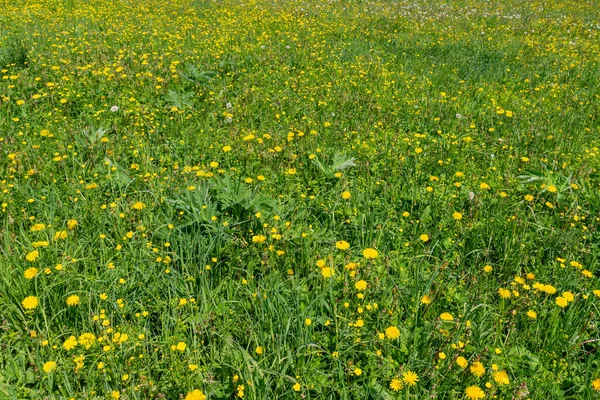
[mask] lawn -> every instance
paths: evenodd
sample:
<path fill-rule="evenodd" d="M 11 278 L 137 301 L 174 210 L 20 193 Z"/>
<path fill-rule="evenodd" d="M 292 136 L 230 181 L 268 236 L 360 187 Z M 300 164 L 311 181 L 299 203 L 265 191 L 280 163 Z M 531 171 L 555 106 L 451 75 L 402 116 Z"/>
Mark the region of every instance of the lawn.
<path fill-rule="evenodd" d="M 600 9 L 594 1 L 368 0 L 0 0 L 0 399 L 266 399 L 600 399 Z"/>

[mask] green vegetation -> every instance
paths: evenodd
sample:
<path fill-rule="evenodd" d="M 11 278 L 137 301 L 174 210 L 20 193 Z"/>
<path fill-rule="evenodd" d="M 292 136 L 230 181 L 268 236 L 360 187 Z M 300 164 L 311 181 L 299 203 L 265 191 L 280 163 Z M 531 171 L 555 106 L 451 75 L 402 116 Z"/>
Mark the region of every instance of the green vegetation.
<path fill-rule="evenodd" d="M 600 164 L 600 10 L 591 2 L 573 1 L 315 1 L 212 1 L 0 0 L 0 391 L 1 399 L 456 399 L 594 399 L 600 395 L 599 319 L 600 291 Z"/>

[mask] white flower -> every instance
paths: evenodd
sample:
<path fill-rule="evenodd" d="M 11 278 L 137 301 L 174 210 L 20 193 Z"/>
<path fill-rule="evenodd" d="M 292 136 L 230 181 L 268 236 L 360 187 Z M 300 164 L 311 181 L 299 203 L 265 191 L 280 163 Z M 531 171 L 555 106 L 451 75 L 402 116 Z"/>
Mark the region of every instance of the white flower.
<path fill-rule="evenodd" d="M 231 109 L 233 107 L 231 103 L 229 101 L 227 104 L 226 102 L 226 107 L 227 109 Z"/>
<path fill-rule="evenodd" d="M 112 112 L 117 112 L 119 109 L 119 107 L 115 105 L 111 107 L 110 110 Z"/>

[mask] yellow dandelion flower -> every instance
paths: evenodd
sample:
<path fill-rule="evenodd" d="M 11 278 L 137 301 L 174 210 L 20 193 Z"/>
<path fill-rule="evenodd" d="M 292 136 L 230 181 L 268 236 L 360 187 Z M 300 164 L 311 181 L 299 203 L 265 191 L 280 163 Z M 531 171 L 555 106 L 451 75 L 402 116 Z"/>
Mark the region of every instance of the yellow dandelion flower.
<path fill-rule="evenodd" d="M 27 269 L 24 272 L 24 277 L 27 279 L 32 279 L 37 276 L 38 272 L 39 272 L 37 268 L 32 267 Z"/>
<path fill-rule="evenodd" d="M 461 356 L 458 356 L 456 360 L 456 364 L 460 367 L 464 369 L 465 368 L 468 366 L 468 360 L 465 358 Z"/>
<path fill-rule="evenodd" d="M 30 262 L 33 262 L 38 259 L 40 254 L 38 250 L 34 250 L 28 253 L 27 252 L 25 259 Z"/>
<path fill-rule="evenodd" d="M 404 382 L 407 386 L 415 386 L 416 384 L 419 380 L 418 375 L 414 372 L 409 370 L 404 373 L 403 372 L 402 378 Z"/>
<path fill-rule="evenodd" d="M 187 393 L 184 400 L 206 400 L 206 397 L 203 392 L 198 389 L 196 389 L 189 392 Z"/>
<path fill-rule="evenodd" d="M 378 251 L 372 248 L 367 248 L 363 250 L 363 257 L 367 259 L 377 259 L 379 254 Z"/>
<path fill-rule="evenodd" d="M 386 337 L 391 340 L 398 339 L 400 336 L 400 330 L 395 326 L 391 326 L 387 328 L 386 327 L 385 333 Z"/>
<path fill-rule="evenodd" d="M 57 363 L 54 361 L 49 361 L 43 364 L 43 370 L 45 373 L 49 373 L 56 369 Z"/>
<path fill-rule="evenodd" d="M 131 209 L 138 211 L 144 210 L 143 209 L 147 206 L 143 203 L 138 201 L 139 202 L 135 202 L 131 207 Z"/>
<path fill-rule="evenodd" d="M 475 400 L 482 399 L 486 396 L 482 389 L 477 386 L 473 386 L 466 387 L 465 393 L 466 397 L 470 399 L 471 400 Z"/>
<path fill-rule="evenodd" d="M 390 383 L 390 389 L 397 392 L 398 391 L 402 389 L 404 385 L 403 386 L 402 380 L 397 377 L 396 377 L 392 379 Z"/>
<path fill-rule="evenodd" d="M 473 363 L 472 364 L 470 368 L 471 373 L 476 376 L 479 377 L 483 376 L 485 373 L 485 368 L 481 362 L 477 361 Z"/>
<path fill-rule="evenodd" d="M 560 296 L 555 299 L 555 301 L 556 305 L 562 308 L 565 308 L 568 304 L 568 300 L 564 297 Z"/>
<path fill-rule="evenodd" d="M 38 301 L 37 297 L 33 296 L 27 296 L 21 303 L 24 309 L 29 310 L 35 309 L 38 305 Z"/>
<path fill-rule="evenodd" d="M 336 247 L 337 249 L 345 251 L 345 250 L 349 249 L 350 246 L 348 242 L 343 240 L 341 241 L 337 241 L 336 243 Z"/>
<path fill-rule="evenodd" d="M 503 371 L 499 371 L 495 372 L 493 377 L 494 377 L 495 382 L 499 384 L 500 385 L 506 385 L 510 383 L 510 381 L 506 371 L 502 370 Z"/>
<path fill-rule="evenodd" d="M 323 278 L 327 279 L 332 277 L 334 274 L 335 273 L 333 268 L 329 267 L 325 267 L 321 269 L 321 273 L 323 277 Z"/>
<path fill-rule="evenodd" d="M 438 317 L 443 321 L 453 321 L 454 319 L 454 318 L 450 313 L 446 312 L 444 312 Z"/>
<path fill-rule="evenodd" d="M 78 343 L 76 337 L 72 335 L 63 343 L 63 348 L 68 351 L 71 350 L 76 347 Z"/>
<path fill-rule="evenodd" d="M 80 297 L 77 295 L 70 295 L 66 300 L 66 304 L 69 306 L 75 306 L 79 304 L 80 304 Z"/>

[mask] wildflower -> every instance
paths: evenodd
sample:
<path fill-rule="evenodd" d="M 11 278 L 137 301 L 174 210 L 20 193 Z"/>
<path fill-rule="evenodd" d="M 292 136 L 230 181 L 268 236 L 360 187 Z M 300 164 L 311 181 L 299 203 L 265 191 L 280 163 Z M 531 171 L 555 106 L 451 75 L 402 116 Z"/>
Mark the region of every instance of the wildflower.
<path fill-rule="evenodd" d="M 39 259 L 39 252 L 38 250 L 34 250 L 28 253 L 27 253 L 26 257 L 25 257 L 27 261 L 32 262 L 34 262 L 38 257 Z"/>
<path fill-rule="evenodd" d="M 265 241 L 266 240 L 266 236 L 262 235 L 254 235 L 252 239 L 253 243 L 261 243 Z"/>
<path fill-rule="evenodd" d="M 465 358 L 461 356 L 458 356 L 456 360 L 456 364 L 460 366 L 460 367 L 464 369 L 465 368 L 468 366 L 468 360 Z"/>
<path fill-rule="evenodd" d="M 574 300 L 574 296 L 571 292 L 567 291 L 563 293 L 562 296 L 563 297 L 569 302 L 572 302 Z"/>
<path fill-rule="evenodd" d="M 501 385 L 505 385 L 510 383 L 508 376 L 506 372 L 507 371 L 501 370 L 503 371 L 498 371 L 494 373 L 494 378 L 495 382 Z"/>
<path fill-rule="evenodd" d="M 238 385 L 237 388 L 237 396 L 241 398 L 245 397 L 244 396 L 245 385 L 244 387 L 244 385 Z"/>
<path fill-rule="evenodd" d="M 585 276 L 587 278 L 592 278 L 593 274 L 591 271 L 587 270 L 582 270 L 581 272 L 583 276 Z"/>
<path fill-rule="evenodd" d="M 537 317 L 537 313 L 535 311 L 531 310 L 527 311 L 526 315 L 530 318 L 532 319 L 536 319 Z"/>
<path fill-rule="evenodd" d="M 67 298 L 66 303 L 69 306 L 75 306 L 79 304 L 80 304 L 80 297 L 77 295 L 72 295 Z"/>
<path fill-rule="evenodd" d="M 110 109 L 110 111 L 114 113 L 118 111 L 119 109 L 120 108 L 116 105 L 113 105 Z"/>
<path fill-rule="evenodd" d="M 526 201 L 530 202 L 534 200 L 534 197 L 533 196 L 528 194 L 529 195 L 525 195 L 524 198 Z"/>
<path fill-rule="evenodd" d="M 41 223 L 38 223 L 31 226 L 30 231 L 35 232 L 37 232 L 45 229 L 46 225 Z"/>
<path fill-rule="evenodd" d="M 300 383 L 296 382 L 293 386 L 293 390 L 297 392 L 301 390 L 301 386 Z"/>
<path fill-rule="evenodd" d="M 256 347 L 255 351 L 257 355 L 262 355 L 263 353 L 263 347 L 261 346 L 257 346 L 259 347 Z"/>
<path fill-rule="evenodd" d="M 222 149 L 223 152 L 230 152 L 232 150 L 231 146 L 227 146 L 229 145 L 225 146 Z"/>
<path fill-rule="evenodd" d="M 78 341 L 79 343 L 87 349 L 89 349 L 93 343 L 94 343 L 96 338 L 95 338 L 94 334 L 90 333 L 84 333 L 79 336 Z"/>
<path fill-rule="evenodd" d="M 430 298 L 427 294 L 425 295 L 421 298 L 421 303 L 427 305 L 431 303 L 431 299 Z"/>
<path fill-rule="evenodd" d="M 334 269 L 330 267 L 325 267 L 321 269 L 321 273 L 323 277 L 323 278 L 327 279 L 333 276 L 334 274 Z"/>
<path fill-rule="evenodd" d="M 556 193 L 557 191 L 557 190 L 556 186 L 552 185 L 551 185 L 547 187 L 548 192 L 552 193 Z"/>
<path fill-rule="evenodd" d="M 186 343 L 182 342 L 179 342 L 176 346 L 176 348 L 177 350 L 182 352 L 185 351 L 186 347 Z"/>
<path fill-rule="evenodd" d="M 144 203 L 137 201 L 139 202 L 136 202 L 130 207 L 134 210 L 139 211 L 143 210 L 146 206 Z"/>
<path fill-rule="evenodd" d="M 476 376 L 479 377 L 483 376 L 485 373 L 485 368 L 481 362 L 477 361 L 473 363 L 472 364 L 470 368 L 471 373 Z"/>
<path fill-rule="evenodd" d="M 421 234 L 419 238 L 420 238 L 421 241 L 425 242 L 429 241 L 429 236 L 426 234 Z"/>
<path fill-rule="evenodd" d="M 341 241 L 336 242 L 336 248 L 340 250 L 347 250 L 350 246 L 348 242 L 343 240 Z"/>
<path fill-rule="evenodd" d="M 541 290 L 542 291 L 546 293 L 551 295 L 555 294 L 557 290 L 554 286 L 550 285 L 542 285 Z"/>
<path fill-rule="evenodd" d="M 57 363 L 54 361 L 49 361 L 43 364 L 43 371 L 47 373 L 49 373 L 53 371 L 56 367 Z"/>
<path fill-rule="evenodd" d="M 367 282 L 363 280 L 359 280 L 359 281 L 355 283 L 355 288 L 360 291 L 364 291 L 367 287 L 368 286 Z"/>
<path fill-rule="evenodd" d="M 600 391 L 600 378 L 598 378 L 593 381 L 592 382 L 592 388 L 597 391 Z"/>
<path fill-rule="evenodd" d="M 485 265 L 483 269 L 484 271 L 484 272 L 488 273 L 492 272 L 493 269 L 492 266 L 488 265 Z"/>
<path fill-rule="evenodd" d="M 353 372 L 356 376 L 358 376 L 362 375 L 362 371 L 361 369 L 357 367 L 357 368 L 354 369 Z"/>
<path fill-rule="evenodd" d="M 24 271 L 24 277 L 27 279 L 33 279 L 38 273 L 39 272 L 37 268 L 32 267 L 30 268 L 29 268 Z"/>
<path fill-rule="evenodd" d="M 207 398 L 206 397 L 203 393 L 203 392 L 198 389 L 196 389 L 192 391 L 187 393 L 184 400 L 204 400 Z"/>
<path fill-rule="evenodd" d="M 385 334 L 388 339 L 392 340 L 396 339 L 400 337 L 400 330 L 395 326 L 391 326 L 387 328 L 386 329 Z"/>
<path fill-rule="evenodd" d="M 70 231 L 71 230 L 75 229 L 78 225 L 78 221 L 74 219 L 72 219 L 67 221 L 67 227 Z"/>
<path fill-rule="evenodd" d="M 469 399 L 474 400 L 482 399 L 486 396 L 482 389 L 477 386 L 472 386 L 466 387 L 465 394 Z"/>
<path fill-rule="evenodd" d="M 312 320 L 310 318 L 306 318 L 305 320 L 305 324 L 308 326 L 310 326 L 312 324 Z"/>
<path fill-rule="evenodd" d="M 22 300 L 22 305 L 24 309 L 29 310 L 35 309 L 38 305 L 38 301 L 37 297 L 33 296 L 29 296 Z"/>
<path fill-rule="evenodd" d="M 555 301 L 556 305 L 562 308 L 565 308 L 568 304 L 568 300 L 564 297 L 560 296 L 555 299 Z"/>
<path fill-rule="evenodd" d="M 407 386 L 415 386 L 416 384 L 419 380 L 418 375 L 414 372 L 409 370 L 404 373 L 402 377 L 404 382 Z"/>
<path fill-rule="evenodd" d="M 374 259 L 378 258 L 378 251 L 372 248 L 367 248 L 363 250 L 363 257 L 367 259 Z"/>
<path fill-rule="evenodd" d="M 351 193 L 348 191 L 343 191 L 341 197 L 345 200 L 347 200 L 351 198 Z"/>
<path fill-rule="evenodd" d="M 454 320 L 453 316 L 449 313 L 447 312 L 445 312 L 441 314 L 439 318 L 443 321 L 452 321 Z"/>
<path fill-rule="evenodd" d="M 76 337 L 72 335 L 63 343 L 63 348 L 68 351 L 69 350 L 71 350 L 76 347 L 78 343 Z"/>
<path fill-rule="evenodd" d="M 511 293 L 510 290 L 503 288 L 499 288 L 498 291 L 499 296 L 504 299 L 506 298 L 510 298 L 511 297 Z"/>
<path fill-rule="evenodd" d="M 453 214 L 453 218 L 458 221 L 459 219 L 460 221 L 463 217 L 463 214 L 459 212 L 456 212 L 456 210 Z"/>
<path fill-rule="evenodd" d="M 401 380 L 397 377 L 396 377 L 392 379 L 390 383 L 390 389 L 392 389 L 394 391 L 398 391 L 402 389 L 403 388 L 403 384 Z"/>
<path fill-rule="evenodd" d="M 55 241 L 59 240 L 63 240 L 67 238 L 68 234 L 67 232 L 63 230 L 64 231 L 57 231 L 53 237 L 53 238 Z"/>
<path fill-rule="evenodd" d="M 485 190 L 489 190 L 490 188 L 490 186 L 486 183 L 481 183 L 480 185 L 480 189 Z"/>

